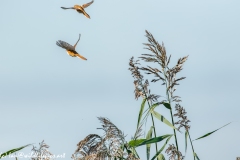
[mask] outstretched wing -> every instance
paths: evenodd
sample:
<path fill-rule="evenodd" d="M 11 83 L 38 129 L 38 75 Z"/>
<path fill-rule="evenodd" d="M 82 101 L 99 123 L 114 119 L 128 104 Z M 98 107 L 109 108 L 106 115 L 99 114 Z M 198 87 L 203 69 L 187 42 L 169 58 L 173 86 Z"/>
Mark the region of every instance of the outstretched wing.
<path fill-rule="evenodd" d="M 65 7 L 60 7 L 63 9 L 75 9 L 72 7 L 67 7 L 69 8 Z"/>
<path fill-rule="evenodd" d="M 60 40 L 55 43 L 58 45 L 58 46 L 63 48 L 67 50 L 75 50 L 75 48 L 71 45 L 63 41 Z"/>
<path fill-rule="evenodd" d="M 75 49 L 80 39 L 81 35 L 82 34 L 79 34 L 79 38 L 75 45 L 73 46 L 74 48 Z"/>
<path fill-rule="evenodd" d="M 91 5 L 94 1 L 95 0 L 93 0 L 90 2 L 82 5 L 83 8 L 86 8 Z"/>

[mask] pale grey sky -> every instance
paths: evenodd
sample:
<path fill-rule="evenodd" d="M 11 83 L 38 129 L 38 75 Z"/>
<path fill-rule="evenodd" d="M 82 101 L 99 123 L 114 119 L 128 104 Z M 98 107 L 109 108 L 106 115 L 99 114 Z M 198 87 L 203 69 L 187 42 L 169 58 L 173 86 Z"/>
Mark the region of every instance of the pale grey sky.
<path fill-rule="evenodd" d="M 50 145 L 50 151 L 56 154 L 66 153 L 66 159 L 70 159 L 71 155 L 76 150 L 76 144 L 90 133 L 102 133 L 96 129 L 100 125 L 96 117 L 101 116 L 108 118 L 128 135 L 128 140 L 134 134 L 140 102 L 134 99 L 133 86 L 133 80 L 128 69 L 129 59 L 133 56 L 137 57 L 147 52 L 142 44 L 148 40 L 144 37 L 146 29 L 151 32 L 159 42 L 164 41 L 168 54 L 172 54 L 173 63 L 182 56 L 189 55 L 189 59 L 185 64 L 181 75 L 187 77 L 178 88 L 177 94 L 181 96 L 183 101 L 181 104 L 186 108 L 191 124 L 191 135 L 194 139 L 231 121 L 235 122 L 205 139 L 194 142 L 195 149 L 200 159 L 236 159 L 240 154 L 240 126 L 239 119 L 240 107 L 238 103 L 240 83 L 240 67 L 239 63 L 240 53 L 239 45 L 240 39 L 240 9 L 240 0 L 230 0 L 194 1 L 188 0 L 174 1 L 158 0 L 142 1 L 130 0 L 126 1 L 114 0 L 97 0 L 86 10 L 92 19 L 87 18 L 73 10 L 61 10 L 61 6 L 67 7 L 88 2 L 88 0 L 66 0 L 40 1 L 24 0 L 20 1 L 12 0 L 2 0 L 0 12 L 1 25 L 0 36 L 1 51 L 0 56 L 0 107 L 1 111 L 0 122 L 1 129 L 0 144 L 0 152 L 31 143 L 37 143 L 43 140 Z M 56 40 L 62 40 L 74 45 L 80 32 L 82 36 L 76 50 L 89 60 L 85 61 L 68 56 L 64 50 L 56 45 Z M 159 135 L 173 132 L 159 122 Z M 186 160 L 193 159 L 189 145 Z M 181 149 L 184 153 L 184 141 L 180 141 Z M 168 118 L 168 114 L 164 109 L 161 113 Z M 24 152 L 30 152 L 30 148 L 26 148 Z M 145 148 L 141 147 L 140 151 L 145 152 Z"/>

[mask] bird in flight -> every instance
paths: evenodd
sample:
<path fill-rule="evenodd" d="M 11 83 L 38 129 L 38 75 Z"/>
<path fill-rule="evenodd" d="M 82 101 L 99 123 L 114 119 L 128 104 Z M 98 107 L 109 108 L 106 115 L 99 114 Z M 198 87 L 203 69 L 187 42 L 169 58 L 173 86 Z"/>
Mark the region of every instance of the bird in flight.
<path fill-rule="evenodd" d="M 63 48 L 66 49 L 66 50 L 68 54 L 69 55 L 73 57 L 77 57 L 83 59 L 84 60 L 88 60 L 86 58 L 77 53 L 75 49 L 80 39 L 81 34 L 79 34 L 79 38 L 75 45 L 73 46 L 65 42 L 60 40 L 55 43 L 58 45 L 58 46 Z"/>
<path fill-rule="evenodd" d="M 94 0 L 91 1 L 91 2 L 84 4 L 80 6 L 81 5 L 74 5 L 74 7 L 68 7 L 70 8 L 62 7 L 60 8 L 65 9 L 74 9 L 78 12 L 83 14 L 88 18 L 90 19 L 90 16 L 86 13 L 87 12 L 83 9 L 86 8 L 91 5 L 94 1 Z"/>

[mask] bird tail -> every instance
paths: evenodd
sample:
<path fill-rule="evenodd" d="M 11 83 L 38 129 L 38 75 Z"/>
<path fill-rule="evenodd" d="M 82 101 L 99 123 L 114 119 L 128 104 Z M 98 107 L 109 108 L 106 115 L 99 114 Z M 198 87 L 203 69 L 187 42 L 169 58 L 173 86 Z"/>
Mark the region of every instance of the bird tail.
<path fill-rule="evenodd" d="M 79 54 L 77 54 L 77 57 L 83 59 L 83 60 L 87 60 L 87 59 Z"/>
<path fill-rule="evenodd" d="M 85 16 L 86 17 L 90 19 L 90 17 L 84 10 L 83 13 Z"/>

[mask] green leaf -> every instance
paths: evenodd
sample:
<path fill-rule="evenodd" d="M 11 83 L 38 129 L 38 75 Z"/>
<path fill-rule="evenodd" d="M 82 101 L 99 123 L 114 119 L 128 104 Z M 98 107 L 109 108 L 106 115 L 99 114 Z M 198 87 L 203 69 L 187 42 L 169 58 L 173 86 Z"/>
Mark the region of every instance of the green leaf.
<path fill-rule="evenodd" d="M 143 142 L 147 140 L 145 139 L 138 139 L 134 140 L 129 141 L 129 143 L 127 143 L 131 146 L 129 147 L 135 147 L 142 143 Z"/>
<path fill-rule="evenodd" d="M 18 151 L 21 150 L 26 147 L 32 145 L 30 144 L 23 146 L 18 148 L 12 149 L 6 152 L 1 154 L 0 157 L 0 159 L 6 156 Z"/>
<path fill-rule="evenodd" d="M 152 132 L 154 127 L 152 126 L 151 126 L 149 131 L 148 132 L 146 136 L 146 140 L 148 140 L 152 138 Z M 150 150 L 151 144 L 147 144 L 146 147 L 147 156 L 147 160 L 151 159 L 150 158 Z"/>
<path fill-rule="evenodd" d="M 196 139 L 195 140 L 198 140 L 206 137 L 217 131 L 222 128 L 230 124 L 231 122 L 215 130 L 204 135 Z M 194 140 L 193 140 L 193 141 L 194 141 Z"/>
<path fill-rule="evenodd" d="M 143 119 L 146 119 L 152 111 L 153 110 L 159 105 L 160 105 L 160 103 L 156 103 L 154 104 L 148 108 L 145 112 L 147 111 L 147 113 Z"/>
<path fill-rule="evenodd" d="M 168 138 L 162 147 L 155 155 L 151 160 L 153 160 L 157 157 L 158 158 L 160 154 L 164 149 L 170 139 L 171 139 L 172 135 L 169 137 Z"/>
<path fill-rule="evenodd" d="M 139 113 L 138 119 L 137 128 L 138 128 L 141 120 L 144 109 L 145 104 L 146 102 L 146 98 L 144 98 L 142 102 L 141 107 Z"/>
<path fill-rule="evenodd" d="M 186 155 L 187 147 L 187 143 L 188 131 L 186 129 L 185 134 L 185 153 Z"/>
<path fill-rule="evenodd" d="M 157 158 L 159 160 L 165 160 L 165 158 L 163 154 L 159 154 Z"/>
<path fill-rule="evenodd" d="M 158 119 L 172 128 L 177 130 L 177 128 L 172 125 L 166 118 L 157 112 L 153 110 L 151 112 L 153 116 L 157 118 Z"/>
<path fill-rule="evenodd" d="M 198 158 L 196 159 L 199 160 L 200 160 L 196 153 L 194 153 L 194 157 Z"/>
<path fill-rule="evenodd" d="M 161 136 L 154 138 L 152 138 L 148 140 L 143 141 L 143 142 L 136 146 L 136 147 L 148 144 L 160 142 L 160 141 L 164 140 L 164 139 L 169 137 L 173 135 L 169 134 L 168 134 L 166 135 Z"/>
<path fill-rule="evenodd" d="M 163 103 L 163 104 L 167 109 L 171 110 L 171 107 L 169 103 Z"/>
<path fill-rule="evenodd" d="M 148 109 L 153 110 L 156 108 L 156 107 L 160 105 L 160 103 L 156 103 L 154 104 Z"/>

